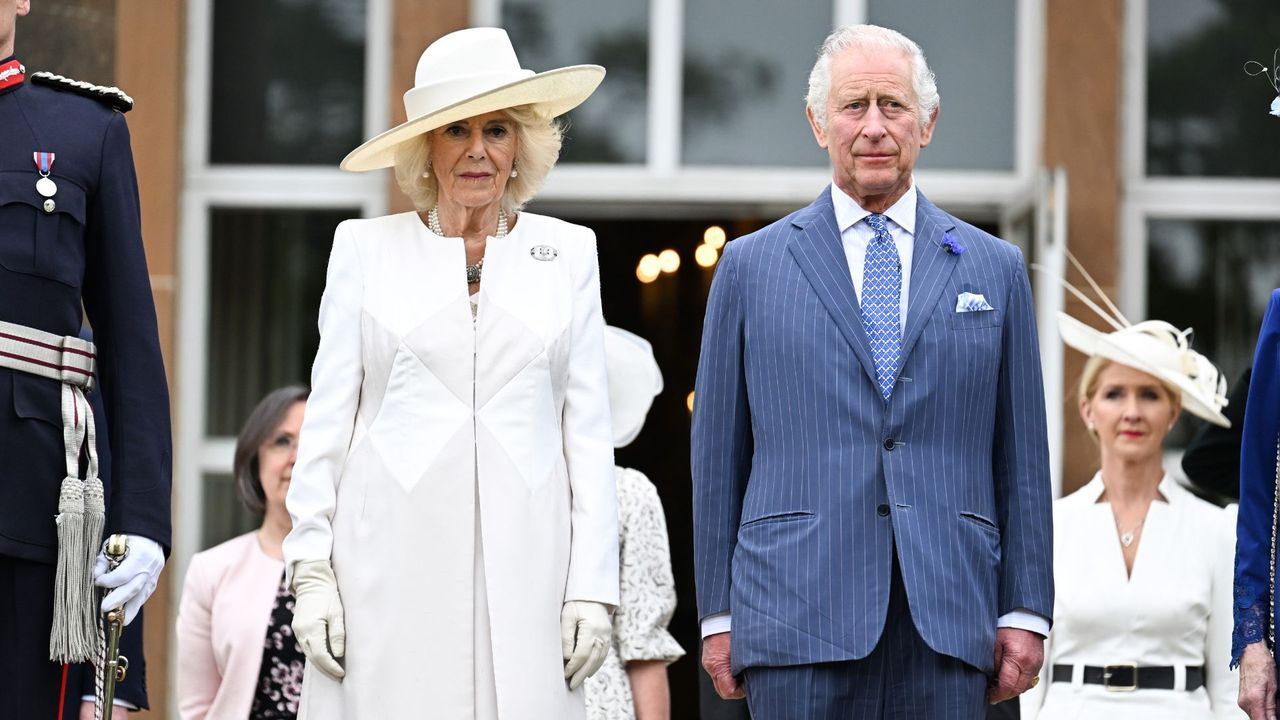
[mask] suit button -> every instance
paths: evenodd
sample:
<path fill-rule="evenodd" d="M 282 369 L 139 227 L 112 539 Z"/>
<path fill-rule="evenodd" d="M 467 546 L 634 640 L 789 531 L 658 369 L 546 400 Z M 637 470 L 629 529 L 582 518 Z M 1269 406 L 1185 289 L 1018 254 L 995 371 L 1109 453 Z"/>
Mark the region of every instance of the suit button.
<path fill-rule="evenodd" d="M 877 508 L 877 514 L 882 517 L 887 517 L 890 513 L 890 507 L 886 504 L 880 504 Z"/>
<path fill-rule="evenodd" d="M 885 450 L 890 451 L 894 450 L 896 443 L 893 438 L 888 438 L 883 441 L 883 446 Z"/>

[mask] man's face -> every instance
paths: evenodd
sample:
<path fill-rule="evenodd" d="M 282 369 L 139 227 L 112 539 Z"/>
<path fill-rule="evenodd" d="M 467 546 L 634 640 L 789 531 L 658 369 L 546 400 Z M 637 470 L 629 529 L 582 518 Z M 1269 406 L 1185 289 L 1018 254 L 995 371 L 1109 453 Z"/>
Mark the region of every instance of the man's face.
<path fill-rule="evenodd" d="M 0 59 L 14 53 L 14 43 L 16 18 L 28 14 L 30 7 L 30 0 L 0 0 Z"/>
<path fill-rule="evenodd" d="M 827 105 L 827 125 L 825 129 L 818 126 L 810 112 L 810 121 L 819 145 L 828 151 L 833 167 L 835 184 L 868 210 L 884 211 L 910 187 L 912 172 L 921 148 L 929 144 L 936 119 L 936 110 L 922 129 L 918 104 L 912 83 L 910 61 L 905 51 L 852 48 L 832 57 L 830 67 L 831 87 Z"/>

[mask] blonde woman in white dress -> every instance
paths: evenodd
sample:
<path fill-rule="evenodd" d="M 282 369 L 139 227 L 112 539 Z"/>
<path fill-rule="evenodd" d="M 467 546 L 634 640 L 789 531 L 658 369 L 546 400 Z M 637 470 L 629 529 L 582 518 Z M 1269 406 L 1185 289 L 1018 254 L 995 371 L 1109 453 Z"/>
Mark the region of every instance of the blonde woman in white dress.
<path fill-rule="evenodd" d="M 656 487 L 641 471 L 615 466 L 619 507 L 620 603 L 613 619 L 614 631 L 609 653 L 600 671 L 585 682 L 588 720 L 669 720 L 671 702 L 666 666 L 686 654 L 667 629 L 677 603 L 665 516 Z M 653 400 L 663 390 L 663 380 L 649 341 L 619 328 L 607 325 L 605 342 L 614 443 L 616 449 L 630 444 L 639 435 Z"/>
<path fill-rule="evenodd" d="M 284 544 L 286 567 L 297 598 L 293 628 L 308 658 L 299 717 L 304 720 L 401 718 L 563 720 L 586 717 L 581 683 L 602 664 L 609 644 L 611 611 L 618 601 L 617 517 L 596 244 L 590 229 L 522 211 L 557 160 L 562 134 L 553 119 L 587 99 L 604 76 L 599 66 L 576 66 L 536 74 L 520 67 L 505 31 L 477 27 L 446 35 L 427 48 L 418 63 L 415 86 L 404 95 L 408 121 L 368 141 L 343 160 L 343 169 L 361 171 L 394 165 L 399 186 L 413 199 L 418 211 L 341 223 L 336 232 L 320 314 L 321 340 L 313 368 L 311 395 L 287 503 L 294 525 Z"/>
<path fill-rule="evenodd" d="M 1114 332 L 1102 333 L 1060 313 L 1059 329 L 1066 344 L 1090 356 L 1079 387 L 1079 414 L 1098 444 L 1101 469 L 1087 485 L 1054 503 L 1055 611 L 1039 684 L 1022 697 L 1022 717 L 1043 720 L 1149 720 L 1243 718 L 1236 704 L 1237 672 L 1230 670 L 1235 506 L 1223 510 L 1185 491 L 1162 467 L 1163 440 L 1184 410 L 1216 424 L 1230 425 L 1220 411 L 1225 404 L 1225 387 L 1215 366 L 1188 346 L 1188 334 L 1164 322 L 1150 321 L 1129 327 L 1115 311 Z"/>

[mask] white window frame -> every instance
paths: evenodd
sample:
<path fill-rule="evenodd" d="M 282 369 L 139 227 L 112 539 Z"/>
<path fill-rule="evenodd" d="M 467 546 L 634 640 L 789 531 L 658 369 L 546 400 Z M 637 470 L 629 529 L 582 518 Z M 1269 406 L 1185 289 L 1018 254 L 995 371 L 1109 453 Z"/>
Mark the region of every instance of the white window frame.
<path fill-rule="evenodd" d="M 1129 319 L 1145 318 L 1147 313 L 1147 225 L 1154 219 L 1263 221 L 1280 221 L 1280 179 L 1213 177 L 1149 177 L 1146 172 L 1147 23 L 1150 0 L 1127 0 L 1124 15 L 1122 157 L 1123 194 L 1119 236 L 1120 248 L 1119 305 Z"/>
<path fill-rule="evenodd" d="M 178 278 L 176 333 L 175 403 L 174 534 L 169 576 L 175 613 L 187 564 L 199 547 L 203 528 L 203 484 L 206 473 L 231 473 L 235 438 L 205 434 L 208 369 L 210 211 L 215 208 L 358 208 L 366 217 L 386 213 L 389 182 L 385 171 L 361 174 L 346 173 L 334 167 L 266 165 L 212 165 L 209 159 L 213 0 L 187 0 L 183 158 L 184 172 L 178 243 Z M 388 126 L 392 0 L 367 0 L 363 137 L 370 137 Z M 176 676 L 176 652 L 170 652 L 170 686 Z M 167 716 L 178 715 L 173 692 Z"/>
<path fill-rule="evenodd" d="M 655 205 L 663 203 L 698 204 L 786 205 L 807 204 L 830 179 L 829 169 L 690 165 L 681 164 L 681 83 L 682 77 L 684 0 L 650 0 L 650 24 L 647 161 L 639 164 L 567 164 L 558 166 L 539 194 L 539 202 L 584 206 L 623 203 Z M 1018 0 L 1015 33 L 1015 162 L 1013 171 L 975 171 L 921 170 L 916 178 L 934 202 L 998 221 L 1008 208 L 1027 202 L 1037 184 L 1043 122 L 1044 0 Z M 836 25 L 864 22 L 867 14 L 866 0 L 832 0 L 832 16 Z M 502 0 L 470 0 L 472 26 L 498 25 Z"/>

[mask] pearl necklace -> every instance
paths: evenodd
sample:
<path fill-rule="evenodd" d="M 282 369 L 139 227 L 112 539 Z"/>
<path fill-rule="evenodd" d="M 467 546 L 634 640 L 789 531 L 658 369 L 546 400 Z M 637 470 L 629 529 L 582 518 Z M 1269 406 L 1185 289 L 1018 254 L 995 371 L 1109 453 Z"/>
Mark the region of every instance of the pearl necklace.
<path fill-rule="evenodd" d="M 480 282 L 483 260 L 483 256 L 476 264 L 466 264 L 466 276 L 468 285 L 476 284 Z M 430 230 L 438 236 L 445 237 L 439 221 L 438 206 L 432 208 L 428 213 L 427 223 Z M 508 233 L 508 218 L 505 210 L 499 208 L 499 218 L 495 236 L 496 240 L 505 237 Z"/>

